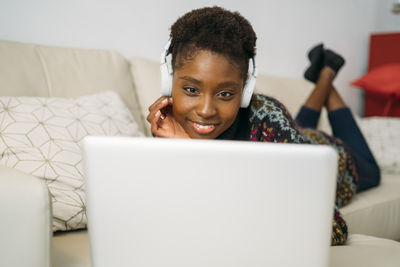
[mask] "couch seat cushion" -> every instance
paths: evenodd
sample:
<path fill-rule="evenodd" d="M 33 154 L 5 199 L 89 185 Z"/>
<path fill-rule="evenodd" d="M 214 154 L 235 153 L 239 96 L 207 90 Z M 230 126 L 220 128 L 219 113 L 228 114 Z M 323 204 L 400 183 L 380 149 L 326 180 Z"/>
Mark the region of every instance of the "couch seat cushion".
<path fill-rule="evenodd" d="M 348 240 L 345 246 L 339 246 L 331 247 L 331 252 L 330 267 L 398 267 L 400 262 L 400 243 L 392 240 L 385 239 L 362 235 L 350 235 Z"/>
<path fill-rule="evenodd" d="M 383 267 L 397 267 L 400 260 L 400 243 L 392 240 L 385 239 L 362 235 L 350 235 L 346 245 L 331 247 L 330 267 L 374 267 L 378 266 Z M 54 267 L 91 267 L 90 249 L 88 235 L 87 231 L 83 230 L 59 233 L 54 233 L 52 256 Z"/>
<path fill-rule="evenodd" d="M 351 234 L 364 234 L 384 238 L 392 239 L 400 241 L 400 174 L 382 174 L 381 184 L 377 187 L 361 193 L 357 194 L 349 205 L 341 208 L 342 215 L 346 221 Z"/>
<path fill-rule="evenodd" d="M 52 267 L 91 267 L 90 248 L 89 243 L 88 234 L 86 230 L 76 230 L 78 231 L 62 232 L 58 232 L 54 233 L 52 248 Z"/>

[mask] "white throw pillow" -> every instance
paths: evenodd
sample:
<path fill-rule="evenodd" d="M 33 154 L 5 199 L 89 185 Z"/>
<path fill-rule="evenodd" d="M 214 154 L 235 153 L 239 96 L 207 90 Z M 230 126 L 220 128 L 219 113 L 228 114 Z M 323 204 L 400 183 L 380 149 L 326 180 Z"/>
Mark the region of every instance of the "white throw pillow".
<path fill-rule="evenodd" d="M 94 95 L 80 97 L 75 99 L 59 98 L 25 97 L 0 97 L 0 164 L 18 169 L 44 179 L 48 185 L 53 205 L 53 230 L 67 230 L 85 228 L 87 223 L 85 211 L 85 189 L 82 164 L 81 142 L 84 137 L 90 135 L 101 135 L 112 136 L 116 135 L 131 136 L 143 135 L 138 131 L 138 127 L 130 112 L 124 104 L 116 92 L 107 92 Z"/>
<path fill-rule="evenodd" d="M 380 167 L 382 172 L 387 173 L 400 173 L 400 118 L 378 117 L 370 117 L 368 118 L 362 118 L 358 120 L 359 125 L 367 141 L 372 152 Z"/>

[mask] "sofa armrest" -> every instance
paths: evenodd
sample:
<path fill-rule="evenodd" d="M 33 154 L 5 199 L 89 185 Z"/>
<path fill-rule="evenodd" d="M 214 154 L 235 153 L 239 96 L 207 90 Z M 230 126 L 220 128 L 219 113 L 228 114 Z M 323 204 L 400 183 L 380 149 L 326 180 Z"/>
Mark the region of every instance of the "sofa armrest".
<path fill-rule="evenodd" d="M 52 235 L 52 225 L 51 202 L 47 187 L 44 182 L 35 177 L 5 166 L 0 166 L 0 212 L 1 216 L 0 225 L 0 266 L 10 266 L 17 267 L 21 266 L 42 267 L 50 267 L 50 254 Z"/>

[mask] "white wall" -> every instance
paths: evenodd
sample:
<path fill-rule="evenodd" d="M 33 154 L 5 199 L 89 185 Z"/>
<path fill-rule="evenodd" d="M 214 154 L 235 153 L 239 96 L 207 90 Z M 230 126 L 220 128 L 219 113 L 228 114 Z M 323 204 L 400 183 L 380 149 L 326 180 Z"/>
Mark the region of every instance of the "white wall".
<path fill-rule="evenodd" d="M 394 14 L 391 12 L 387 12 L 387 10 L 391 10 L 394 3 L 400 3 L 400 1 L 398 0 L 383 0 L 381 1 L 375 1 L 375 24 L 373 30 L 373 31 L 377 32 L 400 31 L 400 14 Z"/>
<path fill-rule="evenodd" d="M 291 0 L 284 1 L 272 0 L 257 1 L 253 0 L 228 0 L 206 1 L 172 0 L 167 1 L 103 0 L 71 0 L 67 1 L 37 0 L 0 0 L 0 39 L 60 46 L 115 49 L 127 57 L 138 56 L 158 60 L 160 52 L 168 37 L 169 26 L 180 16 L 191 9 L 211 5 L 220 5 L 232 10 L 237 10 L 250 20 L 258 36 L 258 61 L 261 72 L 284 76 L 301 77 L 307 65 L 306 52 L 313 45 L 321 41 L 328 47 L 340 52 L 347 60 L 345 67 L 341 70 L 336 82 L 337 87 L 353 110 L 358 113 L 362 113 L 362 102 L 361 91 L 350 87 L 347 83 L 365 73 L 368 51 L 369 33 L 376 31 L 400 31 L 400 15 L 395 16 L 390 13 L 392 0 Z"/>

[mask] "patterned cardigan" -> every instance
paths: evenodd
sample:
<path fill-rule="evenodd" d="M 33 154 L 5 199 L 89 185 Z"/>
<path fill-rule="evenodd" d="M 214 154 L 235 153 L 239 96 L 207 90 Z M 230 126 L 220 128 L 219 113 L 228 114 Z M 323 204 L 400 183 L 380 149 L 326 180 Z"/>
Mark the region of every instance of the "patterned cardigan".
<path fill-rule="evenodd" d="M 267 96 L 255 94 L 252 99 L 248 108 L 239 110 L 238 116 L 231 127 L 218 137 L 218 139 L 239 140 L 246 140 L 262 142 L 287 143 L 296 143 L 321 144 L 332 145 L 338 151 L 339 159 L 338 170 L 338 188 L 336 196 L 336 205 L 339 207 L 349 202 L 355 192 L 357 179 L 357 175 L 351 155 L 340 140 L 330 137 L 322 132 L 310 129 L 300 129 L 295 122 L 285 107 L 277 100 Z M 348 233 L 346 224 L 336 207 L 334 213 L 332 237 L 331 245 L 341 245 L 346 242 Z"/>

